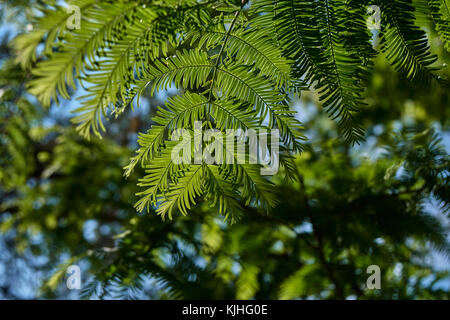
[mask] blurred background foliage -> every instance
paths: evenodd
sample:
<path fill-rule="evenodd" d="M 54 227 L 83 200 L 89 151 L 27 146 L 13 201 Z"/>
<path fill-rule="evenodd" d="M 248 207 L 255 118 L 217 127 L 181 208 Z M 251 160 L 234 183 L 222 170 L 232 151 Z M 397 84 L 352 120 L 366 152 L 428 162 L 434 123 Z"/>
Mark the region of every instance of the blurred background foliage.
<path fill-rule="evenodd" d="M 8 44 L 14 35 L 32 27 L 29 23 L 33 1 L 6 1 L 1 5 L 0 84 L 0 299 L 55 298 L 246 299 L 449 299 L 449 258 L 449 133 L 450 89 L 441 87 L 426 87 L 406 81 L 381 59 L 377 60 L 367 96 L 368 107 L 359 115 L 366 130 L 366 142 L 356 147 L 347 146 L 339 137 L 334 123 L 327 118 L 313 93 L 304 93 L 295 105 L 309 140 L 306 151 L 296 158 L 298 182 L 286 182 L 281 171 L 275 178 L 280 205 L 269 215 L 247 206 L 236 224 L 221 221 L 214 210 L 201 203 L 187 216 L 164 222 L 154 212 L 139 216 L 134 208 L 138 172 L 127 180 L 123 176 L 123 168 L 136 147 L 136 133 L 150 127 L 150 113 L 174 92 L 147 100 L 142 110 L 129 111 L 126 116 L 111 122 L 106 138 L 87 141 L 75 133 L 68 111 L 76 102 L 64 102 L 63 106 L 44 109 L 26 91 L 24 83 L 30 75 L 16 64 Z M 78 264 L 82 270 L 82 289 L 69 291 L 65 285 L 67 265 Z M 367 268 L 370 264 L 381 267 L 381 290 L 366 289 Z M 433 50 L 447 64 L 450 56 L 433 33 L 429 35 Z M 442 76 L 450 77 L 449 68 L 443 68 Z"/>

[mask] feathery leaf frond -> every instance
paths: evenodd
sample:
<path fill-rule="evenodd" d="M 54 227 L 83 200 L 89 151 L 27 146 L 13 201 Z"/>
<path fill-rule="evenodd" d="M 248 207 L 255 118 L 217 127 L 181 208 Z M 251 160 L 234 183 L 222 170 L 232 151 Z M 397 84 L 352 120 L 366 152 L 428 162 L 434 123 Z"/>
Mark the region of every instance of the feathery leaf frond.
<path fill-rule="evenodd" d="M 364 131 L 359 121 L 358 113 L 365 108 L 365 87 L 376 53 L 372 41 L 372 35 L 366 25 L 368 1 L 351 0 L 300 1 L 278 0 L 239 1 L 229 0 L 143 1 L 139 0 L 77 0 L 70 3 L 80 7 L 81 29 L 70 30 L 65 27 L 69 14 L 62 6 L 41 5 L 43 15 L 37 19 L 35 31 L 20 36 L 13 42 L 18 53 L 17 60 L 25 67 L 32 67 L 33 79 L 28 83 L 29 89 L 45 106 L 61 98 L 68 99 L 79 84 L 84 90 L 72 121 L 77 124 L 78 132 L 87 138 L 93 133 L 100 137 L 105 128 L 104 120 L 119 115 L 148 95 L 152 96 L 169 88 L 176 88 L 179 93 L 156 111 L 151 128 L 138 136 L 139 149 L 125 168 L 125 176 L 129 176 L 139 163 L 147 172 L 138 184 L 142 187 L 136 207 L 140 211 L 153 206 L 161 216 L 171 218 L 176 210 L 185 215 L 201 198 L 218 207 L 219 214 L 236 218 L 241 204 L 245 206 L 259 206 L 269 210 L 277 203 L 270 180 L 262 175 L 264 166 L 259 161 L 268 155 L 275 164 L 284 167 L 287 179 L 296 179 L 292 154 L 303 150 L 303 128 L 291 107 L 294 98 L 303 90 L 313 89 L 328 114 L 337 121 L 340 131 L 347 142 L 354 144 L 364 139 Z M 448 46 L 449 32 L 448 0 L 377 0 L 373 3 L 381 8 L 381 50 L 392 65 L 409 79 L 426 83 L 436 77 L 434 64 L 437 58 L 430 53 L 426 32 L 417 25 L 418 13 L 426 12 L 443 42 Z M 234 145 L 241 143 L 246 151 L 254 147 L 251 134 L 265 132 L 266 147 L 256 144 L 257 154 L 249 155 Z M 182 149 L 184 162 L 180 163 L 172 158 Z M 186 135 L 181 142 L 172 140 L 180 132 Z M 279 130 L 274 136 L 267 133 L 272 130 Z M 268 147 L 275 141 L 277 148 Z M 44 50 L 37 49 L 43 42 Z M 204 159 L 193 159 L 199 155 Z"/>

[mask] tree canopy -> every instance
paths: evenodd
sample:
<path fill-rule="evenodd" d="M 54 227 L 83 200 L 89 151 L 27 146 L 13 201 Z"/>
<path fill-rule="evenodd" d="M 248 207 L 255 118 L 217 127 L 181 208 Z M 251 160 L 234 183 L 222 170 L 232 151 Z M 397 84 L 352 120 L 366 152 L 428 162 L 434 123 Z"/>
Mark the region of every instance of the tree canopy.
<path fill-rule="evenodd" d="M 303 1 L 135 1 L 77 0 L 66 3 L 79 10 L 68 10 L 60 1 L 32 1 L 33 9 L 24 13 L 22 3 L 5 3 L 6 12 L 23 20 L 18 37 L 3 40 L 0 79 L 0 222 L 2 255 L 0 265 L 13 261 L 23 261 L 0 276 L 0 287 L 5 297 L 21 297 L 14 285 L 22 268 L 41 273 L 42 282 L 25 286 L 40 289 L 33 294 L 43 297 L 70 297 L 63 281 L 68 264 L 82 265 L 83 287 L 77 298 L 213 298 L 217 299 L 372 298 L 448 298 L 448 213 L 450 208 L 448 140 L 450 29 L 449 0 Z M 192 133 L 198 120 L 203 122 L 202 133 L 212 128 L 225 135 L 228 130 L 279 130 L 281 170 L 272 177 L 261 176 L 259 163 L 175 163 L 171 154 L 176 145 L 171 138 L 180 128 Z M 381 290 L 368 290 L 365 286 L 368 265 L 379 265 L 383 274 Z M 379 30 L 368 30 L 368 5 L 376 5 L 381 12 Z M 75 116 L 55 116 L 56 111 L 76 105 Z M 431 256 L 439 254 L 445 267 L 439 269 Z M 80 28 L 67 26 L 80 13 Z M 199 142 L 207 150 L 211 141 Z"/>

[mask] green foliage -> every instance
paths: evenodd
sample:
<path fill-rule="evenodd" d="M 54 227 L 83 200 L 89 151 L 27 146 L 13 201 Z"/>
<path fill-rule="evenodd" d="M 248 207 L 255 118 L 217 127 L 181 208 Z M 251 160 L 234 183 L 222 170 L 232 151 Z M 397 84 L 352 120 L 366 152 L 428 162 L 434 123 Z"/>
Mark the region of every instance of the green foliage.
<path fill-rule="evenodd" d="M 351 148 L 340 139 L 335 123 L 320 113 L 318 96 L 304 92 L 298 105 L 309 141 L 304 143 L 304 153 L 293 158 L 285 153 L 285 168 L 268 183 L 259 174 L 258 166 L 246 165 L 226 167 L 234 174 L 224 175 L 220 166 L 205 164 L 183 168 L 183 174 L 173 175 L 183 186 L 196 179 L 195 195 L 209 189 L 209 198 L 189 200 L 190 214 L 164 223 L 154 213 L 160 204 L 172 207 L 173 216 L 179 206 L 187 214 L 188 208 L 180 198 L 192 197 L 166 178 L 173 165 L 164 156 L 174 144 L 166 139 L 177 128 L 191 128 L 195 120 L 210 112 L 217 128 L 258 128 L 261 124 L 253 109 L 240 108 L 235 98 L 212 95 L 213 103 L 208 103 L 209 93 L 189 87 L 179 95 L 168 98 L 164 106 L 150 112 L 154 119 L 151 129 L 139 138 L 143 147 L 134 157 L 127 182 L 123 178 L 123 168 L 129 161 L 137 133 L 148 128 L 149 114 L 124 108 L 122 117 L 112 122 L 102 141 L 94 136 L 88 141 L 79 135 L 57 108 L 43 109 L 24 90 L 24 82 L 30 76 L 9 59 L 3 59 L 0 70 L 0 239 L 1 298 L 25 298 L 177 299 L 448 299 L 448 246 L 449 162 L 438 134 L 440 128 L 448 135 L 449 90 L 415 85 L 398 75 L 381 54 L 375 61 L 373 77 L 368 81 L 367 100 L 370 106 L 357 114 L 356 120 L 366 128 L 367 143 Z M 64 275 L 68 264 L 78 264 L 82 269 L 82 289 L 79 294 L 66 288 Z M 367 265 L 378 264 L 382 271 L 382 290 L 368 290 L 365 286 Z M 156 199 L 156 207 L 150 206 L 151 214 L 135 215 L 135 195 L 139 191 L 145 205 Z M 241 218 L 240 223 L 225 223 L 218 219 L 217 206 Z M 445 260 L 439 266 L 429 255 L 438 249 Z M 0 46 L 1 58 L 12 56 L 7 46 Z M 153 106 L 163 104 L 157 97 L 144 97 Z M 242 177 L 239 189 L 233 188 L 235 175 Z M 446 58 L 438 42 L 432 49 Z M 151 72 L 168 70 L 154 63 Z M 161 65 L 170 67 L 183 61 L 172 60 Z M 275 206 L 269 216 L 262 207 Z M 206 91 L 210 85 L 209 78 L 202 85 Z M 174 80 L 182 86 L 184 80 Z"/>
<path fill-rule="evenodd" d="M 156 124 L 139 138 L 140 149 L 125 170 L 127 177 L 139 162 L 148 172 L 139 185 L 146 188 L 135 206 L 140 211 L 154 206 L 163 217 L 168 213 L 172 218 L 172 209 L 177 208 L 183 215 L 202 197 L 219 203 L 219 213 L 231 217 L 239 199 L 270 209 L 275 203 L 264 190 L 270 189 L 270 183 L 256 173 L 258 166 L 234 163 L 232 167 L 214 164 L 190 165 L 174 165 L 170 159 L 173 146 L 170 142 L 172 135 L 180 129 L 193 130 L 195 121 L 204 121 L 207 125 L 201 129 L 214 128 L 225 134 L 227 129 L 279 129 L 282 143 L 281 165 L 289 168 L 290 154 L 302 151 L 302 127 L 289 106 L 293 97 L 307 87 L 315 91 L 328 114 L 337 121 L 342 135 L 351 145 L 364 140 L 364 131 L 357 114 L 366 107 L 365 89 L 377 51 L 373 49 L 370 32 L 366 26 L 366 2 L 346 0 L 308 1 L 193 1 L 106 1 L 77 0 L 69 3 L 80 8 L 81 29 L 68 30 L 64 25 L 70 16 L 62 6 L 50 3 L 41 5 L 42 15 L 36 19 L 35 30 L 14 39 L 18 62 L 32 70 L 33 78 L 28 84 L 28 89 L 45 107 L 60 98 L 69 99 L 71 90 L 80 85 L 88 92 L 80 98 L 80 105 L 73 120 L 79 133 L 88 138 L 93 133 L 99 136 L 105 129 L 103 119 L 118 115 L 141 100 L 147 93 L 151 95 L 173 86 L 180 90 L 180 97 L 172 99 L 152 121 Z M 431 54 L 426 33 L 416 25 L 415 9 L 423 7 L 424 2 L 414 4 L 409 0 L 375 2 L 382 10 L 381 50 L 392 65 L 409 79 L 427 83 L 436 77 L 436 57 Z M 427 2 L 437 32 L 448 46 L 448 21 L 447 0 Z M 219 187 L 227 191 L 222 195 L 215 194 Z M 43 51 L 36 50 L 43 41 L 45 45 Z M 205 149 L 213 142 L 202 142 Z M 289 180 L 296 177 L 287 170 Z M 40 57 L 35 64 L 37 51 Z"/>
<path fill-rule="evenodd" d="M 441 40 L 448 51 L 450 51 L 450 2 L 447 0 L 431 0 L 427 1 L 421 1 L 426 2 L 427 6 L 426 5 L 427 12 L 431 18 L 436 30 L 439 35 Z"/>
<path fill-rule="evenodd" d="M 437 57 L 429 53 L 428 41 L 425 31 L 414 25 L 414 16 L 415 8 L 410 1 L 396 1 L 386 0 L 379 3 L 381 9 L 384 14 L 386 29 L 383 35 L 383 50 L 387 58 L 396 69 L 401 72 L 408 78 L 427 84 L 433 75 L 432 71 L 436 69 L 430 67 L 436 62 Z"/>

